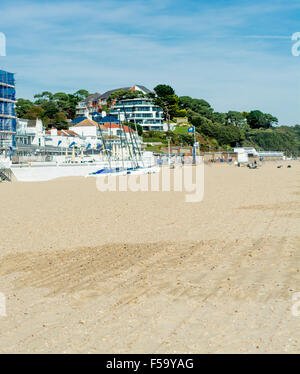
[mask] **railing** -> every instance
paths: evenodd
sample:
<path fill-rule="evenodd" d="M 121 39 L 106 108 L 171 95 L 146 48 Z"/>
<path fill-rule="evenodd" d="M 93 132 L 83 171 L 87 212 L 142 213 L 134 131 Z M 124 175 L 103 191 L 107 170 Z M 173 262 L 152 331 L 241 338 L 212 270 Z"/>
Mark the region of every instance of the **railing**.
<path fill-rule="evenodd" d="M 284 156 L 284 152 L 278 151 L 261 151 L 257 152 L 258 154 L 258 156 L 265 157 L 282 157 Z"/>

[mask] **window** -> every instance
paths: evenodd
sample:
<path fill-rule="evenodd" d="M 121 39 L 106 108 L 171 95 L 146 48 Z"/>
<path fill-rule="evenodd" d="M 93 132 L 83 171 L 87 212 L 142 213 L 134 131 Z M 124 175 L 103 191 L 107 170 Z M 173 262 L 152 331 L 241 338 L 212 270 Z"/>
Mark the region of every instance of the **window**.
<path fill-rule="evenodd" d="M 150 107 L 138 107 L 134 109 L 137 111 L 150 111 Z"/>
<path fill-rule="evenodd" d="M 145 118 L 153 117 L 153 114 L 151 113 L 135 113 L 135 117 L 139 117 L 140 119 L 140 117 Z"/>

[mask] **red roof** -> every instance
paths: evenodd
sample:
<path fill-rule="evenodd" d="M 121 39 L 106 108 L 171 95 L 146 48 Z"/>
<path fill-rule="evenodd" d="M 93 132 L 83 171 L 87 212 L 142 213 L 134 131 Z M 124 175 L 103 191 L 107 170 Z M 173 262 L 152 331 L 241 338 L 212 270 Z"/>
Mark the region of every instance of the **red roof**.
<path fill-rule="evenodd" d="M 63 130 L 57 130 L 57 135 L 60 136 L 66 136 L 79 137 L 79 135 L 73 131 L 69 130 L 61 129 Z M 51 135 L 51 130 L 46 130 L 45 133 Z"/>
<path fill-rule="evenodd" d="M 65 133 L 69 136 L 79 136 L 76 132 L 69 130 L 61 130 L 62 135 L 64 133 Z"/>
<path fill-rule="evenodd" d="M 126 125 L 124 125 L 122 126 L 116 123 L 105 123 L 104 126 L 107 130 L 108 129 L 112 128 L 117 129 L 115 128 L 120 129 L 122 130 L 123 128 L 125 132 L 128 133 L 130 132 L 135 133 L 135 131 L 131 128 L 130 128 Z"/>
<path fill-rule="evenodd" d="M 89 119 L 86 119 L 73 126 L 71 127 L 83 127 L 94 126 L 98 127 L 98 123 L 94 121 Z"/>

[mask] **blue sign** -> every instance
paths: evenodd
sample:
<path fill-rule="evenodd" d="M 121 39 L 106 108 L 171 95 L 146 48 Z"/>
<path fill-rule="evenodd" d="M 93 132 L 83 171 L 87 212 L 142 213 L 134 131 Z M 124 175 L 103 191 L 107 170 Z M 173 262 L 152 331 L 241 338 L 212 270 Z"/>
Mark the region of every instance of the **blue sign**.
<path fill-rule="evenodd" d="M 194 133 L 194 127 L 192 126 L 193 127 L 189 127 L 188 130 L 189 133 Z"/>

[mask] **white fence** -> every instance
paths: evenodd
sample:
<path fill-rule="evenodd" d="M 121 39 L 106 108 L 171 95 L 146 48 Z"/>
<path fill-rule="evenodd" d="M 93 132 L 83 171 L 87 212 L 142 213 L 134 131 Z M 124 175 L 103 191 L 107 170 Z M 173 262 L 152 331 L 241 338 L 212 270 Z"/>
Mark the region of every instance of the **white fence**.
<path fill-rule="evenodd" d="M 284 155 L 284 153 L 280 151 L 259 151 L 258 154 L 258 156 L 263 157 L 283 157 Z"/>

